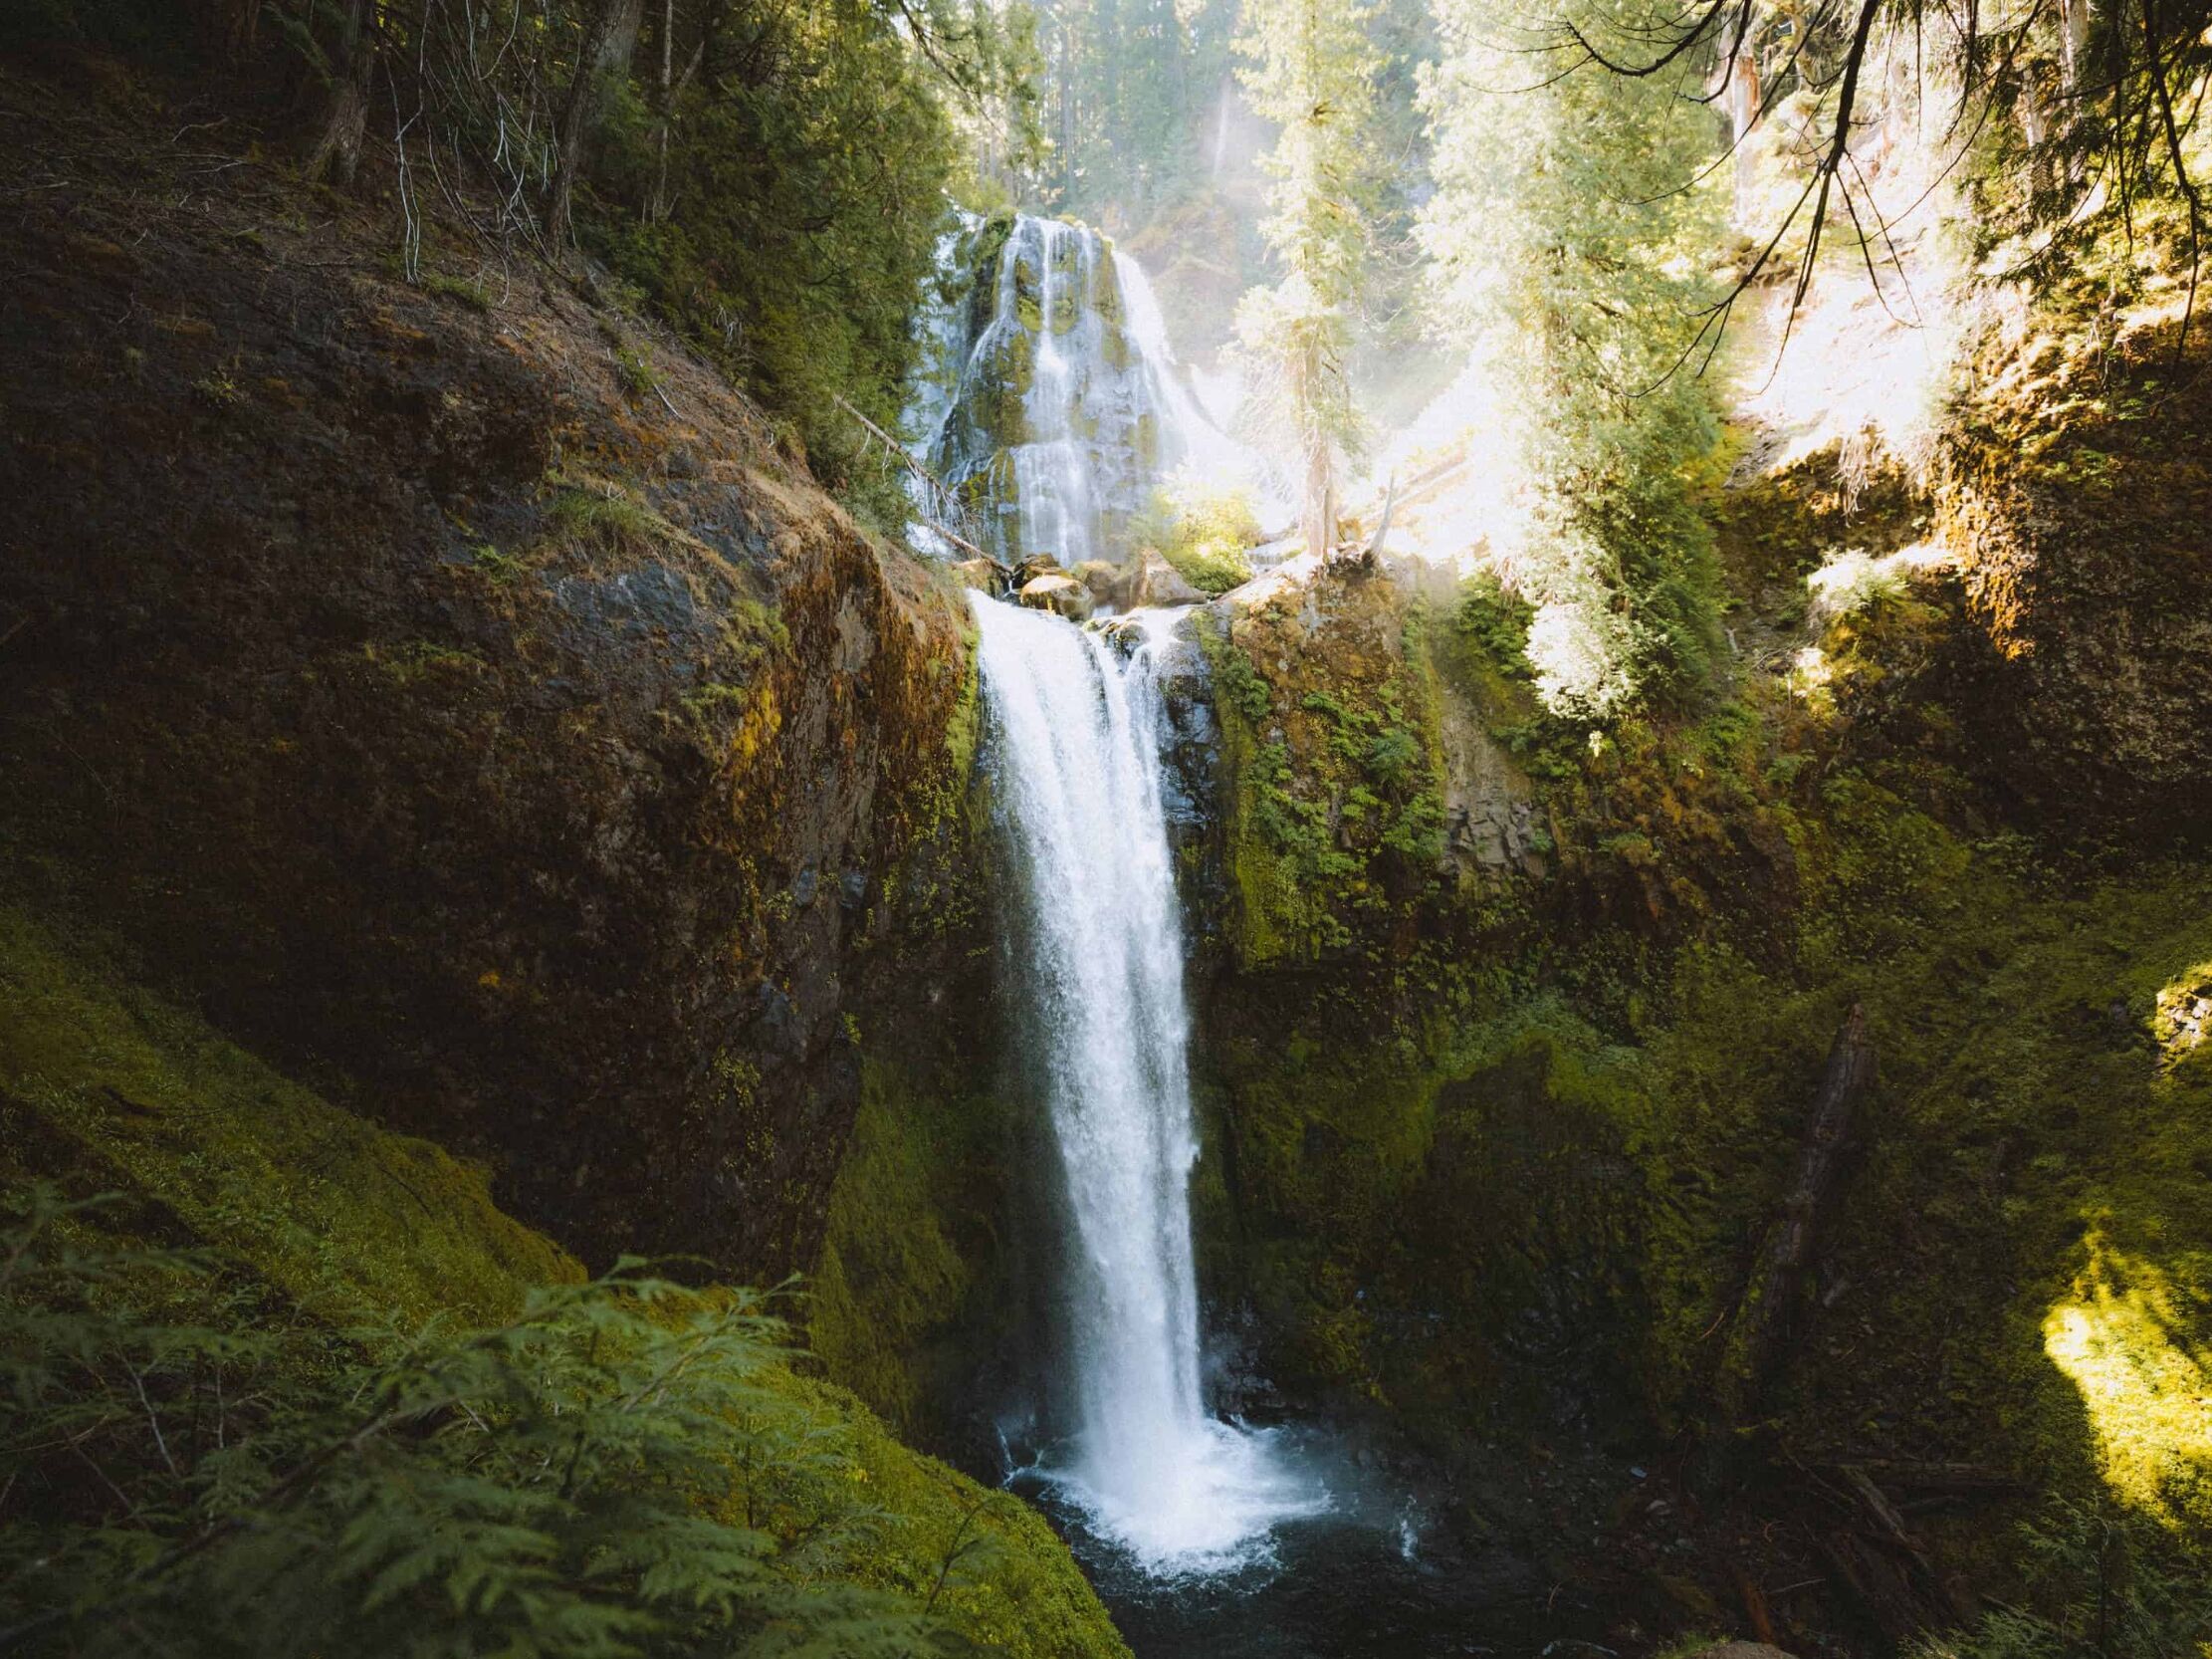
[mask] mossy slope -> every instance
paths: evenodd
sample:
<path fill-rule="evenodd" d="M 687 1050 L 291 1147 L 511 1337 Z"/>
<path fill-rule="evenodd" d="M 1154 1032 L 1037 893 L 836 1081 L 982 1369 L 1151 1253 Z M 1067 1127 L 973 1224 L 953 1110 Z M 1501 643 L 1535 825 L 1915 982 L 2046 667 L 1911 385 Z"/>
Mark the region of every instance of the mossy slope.
<path fill-rule="evenodd" d="M 85 1192 L 122 1192 L 133 1219 L 217 1251 L 320 1323 L 414 1325 L 439 1315 L 471 1324 L 513 1314 L 530 1286 L 583 1277 L 572 1258 L 493 1207 L 482 1174 L 429 1143 L 380 1131 L 264 1065 L 187 1012 L 131 986 L 101 949 L 51 929 L 18 907 L 0 905 L 0 1175 L 53 1177 Z M 1126 1649 L 1064 1547 L 1032 1510 L 901 1445 L 853 1394 L 811 1376 L 784 1372 L 778 1382 L 845 1452 L 884 1518 L 868 1546 L 843 1552 L 837 1570 L 855 1581 L 928 1599 L 987 1650 L 1045 1659 L 1124 1656 Z"/>

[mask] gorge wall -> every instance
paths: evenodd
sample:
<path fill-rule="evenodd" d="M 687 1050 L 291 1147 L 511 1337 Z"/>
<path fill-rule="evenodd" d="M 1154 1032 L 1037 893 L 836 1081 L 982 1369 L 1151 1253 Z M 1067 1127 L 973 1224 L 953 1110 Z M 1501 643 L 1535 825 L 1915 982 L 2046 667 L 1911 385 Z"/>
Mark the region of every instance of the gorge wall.
<path fill-rule="evenodd" d="M 1882 1067 L 1851 1175 L 1754 1436 L 1786 1462 L 1976 1463 L 2011 1485 L 1926 1523 L 1944 1559 L 2002 1581 L 2023 1490 L 2110 1487 L 2153 1507 L 2201 1503 L 2205 1448 L 2159 1430 L 2201 1384 L 2212 1255 L 2201 1192 L 2212 1171 L 2212 924 L 2198 858 L 2205 814 L 2201 407 L 2184 397 L 2148 425 L 2090 410 L 2032 467 L 2018 437 L 2059 377 L 1975 410 L 1933 486 L 1846 509 L 1815 469 L 1711 493 L 1741 652 L 1708 700 L 1593 733 L 1545 716 L 1520 649 L 1527 619 L 1503 593 L 1368 569 L 1286 571 L 1191 613 L 1170 681 L 1179 733 L 1174 830 L 1197 964 L 1200 1269 L 1210 1327 L 1233 1333 L 1230 1390 L 1408 1429 L 1440 1469 L 1457 1525 L 1543 1531 L 1592 1581 L 1724 1580 L 1735 1521 L 1513 1509 L 1477 1453 L 1505 1444 L 1531 1480 L 1571 1440 L 1628 1458 L 1679 1447 L 1727 1361 L 1716 1343 L 1784 1192 L 1814 1075 L 1848 1009 L 1863 1004 Z M 12 277 L 0 315 L 11 547 L 0 577 L 0 853 L 10 888 L 113 929 L 157 982 L 356 1114 L 484 1161 L 501 1202 L 590 1263 L 630 1250 L 698 1252 L 756 1279 L 810 1268 L 815 1352 L 900 1429 L 985 1462 L 1034 1293 L 1021 1256 L 1036 1128 L 1007 1107 L 1016 984 L 996 967 L 989 797 L 963 603 L 951 584 L 830 504 L 741 399 L 642 325 L 531 268 L 476 274 L 433 235 L 420 286 L 383 267 L 387 220 L 247 160 L 210 185 L 128 89 L 89 79 L 5 87 L 69 145 L 65 190 L 9 150 Z M 1925 515 L 1953 561 L 1835 614 L 1807 608 L 1804 578 L 1846 542 L 1880 557 L 1912 542 Z M 1819 1540 L 1787 1528 L 1759 1546 L 1798 1566 Z M 2161 344 L 2124 369 L 2145 395 Z"/>
<path fill-rule="evenodd" d="M 372 1115 L 490 1161 L 502 1199 L 596 1262 L 622 1251 L 690 1251 L 760 1279 L 810 1264 L 863 1072 L 849 1016 L 873 953 L 917 918 L 926 934 L 900 957 L 898 983 L 925 997 L 936 866 L 956 837 L 975 692 L 955 591 L 832 506 L 724 382 L 648 332 L 532 269 L 478 279 L 448 274 L 434 235 L 420 288 L 382 269 L 383 224 L 367 204 L 325 203 L 251 159 L 206 189 L 137 124 L 150 118 L 130 87 L 9 79 L 8 95 L 92 153 L 122 156 L 21 198 L 0 345 L 9 391 L 0 477 L 16 507 L 0 583 L 0 748 L 8 872 L 120 928 L 163 982 L 188 988 L 225 1028 L 321 1077 Z"/>

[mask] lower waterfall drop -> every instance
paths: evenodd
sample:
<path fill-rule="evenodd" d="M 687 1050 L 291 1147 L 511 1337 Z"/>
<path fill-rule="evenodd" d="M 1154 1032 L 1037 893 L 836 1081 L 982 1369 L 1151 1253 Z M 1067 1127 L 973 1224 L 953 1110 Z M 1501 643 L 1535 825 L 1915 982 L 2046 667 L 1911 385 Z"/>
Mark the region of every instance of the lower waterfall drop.
<path fill-rule="evenodd" d="M 1274 1523 L 1327 1509 L 1325 1494 L 1290 1470 L 1268 1435 L 1211 1418 L 1203 1399 L 1189 1190 L 1198 1145 L 1189 1084 L 1183 946 L 1162 798 L 1158 694 L 1147 645 L 1125 660 L 1101 638 L 1058 617 L 974 595 L 984 692 L 1000 746 L 999 788 L 1021 853 L 1024 995 L 1040 1050 L 1046 1102 L 1066 1192 L 1075 1432 L 1069 1453 L 1042 1473 L 1150 1574 L 1219 1571 L 1257 1557 Z"/>

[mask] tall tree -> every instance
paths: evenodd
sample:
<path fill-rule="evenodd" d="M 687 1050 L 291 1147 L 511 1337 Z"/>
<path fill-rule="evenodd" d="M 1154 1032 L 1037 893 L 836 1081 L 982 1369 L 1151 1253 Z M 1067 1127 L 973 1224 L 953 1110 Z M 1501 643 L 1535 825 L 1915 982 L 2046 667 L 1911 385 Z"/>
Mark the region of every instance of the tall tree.
<path fill-rule="evenodd" d="M 598 0 L 587 15 L 575 69 L 560 115 L 557 152 L 547 217 L 548 239 L 556 250 L 565 243 L 569 230 L 573 189 L 581 159 L 583 136 L 603 84 L 618 73 L 626 72 L 642 20 L 642 0 Z"/>
<path fill-rule="evenodd" d="M 1704 66 L 1685 62 L 1648 78 L 1574 72 L 1579 50 L 1549 17 L 1517 26 L 1495 0 L 1434 0 L 1446 55 L 1426 80 L 1437 188 L 1421 222 L 1444 327 L 1485 365 L 1525 518 L 1523 545 L 1510 551 L 1516 583 L 1538 607 L 1529 650 L 1547 698 L 1565 713 L 1603 717 L 1640 694 L 1689 690 L 1702 680 L 1712 635 L 1708 531 L 1690 503 L 1684 468 L 1716 435 L 1710 390 L 1689 355 L 1712 286 L 1706 277 L 1727 183 L 1708 165 L 1720 148 L 1720 118 L 1698 99 Z M 1672 0 L 1572 0 L 1571 38 L 1607 46 L 1663 26 Z"/>
<path fill-rule="evenodd" d="M 1325 554 L 1334 547 L 1343 477 L 1362 425 L 1345 363 L 1351 343 L 1350 308 L 1358 298 L 1369 244 L 1362 188 L 1362 141 L 1373 119 L 1378 57 L 1366 33 L 1370 7 L 1361 0 L 1249 0 L 1238 50 L 1246 61 L 1239 75 L 1254 111 L 1280 128 L 1268 165 L 1274 179 L 1263 234 L 1283 273 L 1278 284 L 1249 291 L 1239 305 L 1237 326 L 1244 359 L 1258 370 L 1262 400 L 1277 412 L 1295 449 L 1302 492 L 1301 528 L 1307 549 Z"/>

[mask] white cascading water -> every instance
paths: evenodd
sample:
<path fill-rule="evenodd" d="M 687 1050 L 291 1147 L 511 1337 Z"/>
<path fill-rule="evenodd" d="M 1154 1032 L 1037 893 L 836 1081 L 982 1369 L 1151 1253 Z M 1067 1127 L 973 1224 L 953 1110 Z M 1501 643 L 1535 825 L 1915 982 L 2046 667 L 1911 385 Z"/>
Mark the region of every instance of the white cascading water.
<path fill-rule="evenodd" d="M 970 272 L 974 292 L 949 282 L 926 299 L 919 325 L 926 364 L 905 422 L 918 458 L 975 507 L 992 550 L 1009 563 L 1049 553 L 1066 569 L 1091 559 L 1119 560 L 1131 551 L 1124 533 L 1174 467 L 1186 464 L 1217 485 L 1261 476 L 1257 459 L 1215 427 L 1177 366 L 1158 302 L 1141 269 L 1093 229 L 1022 214 L 1005 226 L 993 263 Z M 970 218 L 940 244 L 940 270 L 949 278 L 959 271 L 987 227 Z"/>
<path fill-rule="evenodd" d="M 1024 856 L 1025 1001 L 1033 1018 L 1071 1226 L 1069 1301 L 1078 1420 L 1070 1454 L 1047 1473 L 1104 1534 L 1159 1575 L 1217 1570 L 1249 1559 L 1275 1522 L 1322 1508 L 1320 1496 L 1285 1470 L 1266 1435 L 1210 1418 L 1203 1397 L 1188 1186 L 1198 1146 L 1188 1075 L 1183 946 L 1162 798 L 1159 697 L 1148 644 L 1125 658 L 1097 635 L 1058 618 L 974 594 L 985 696 L 999 744 L 999 788 Z"/>

